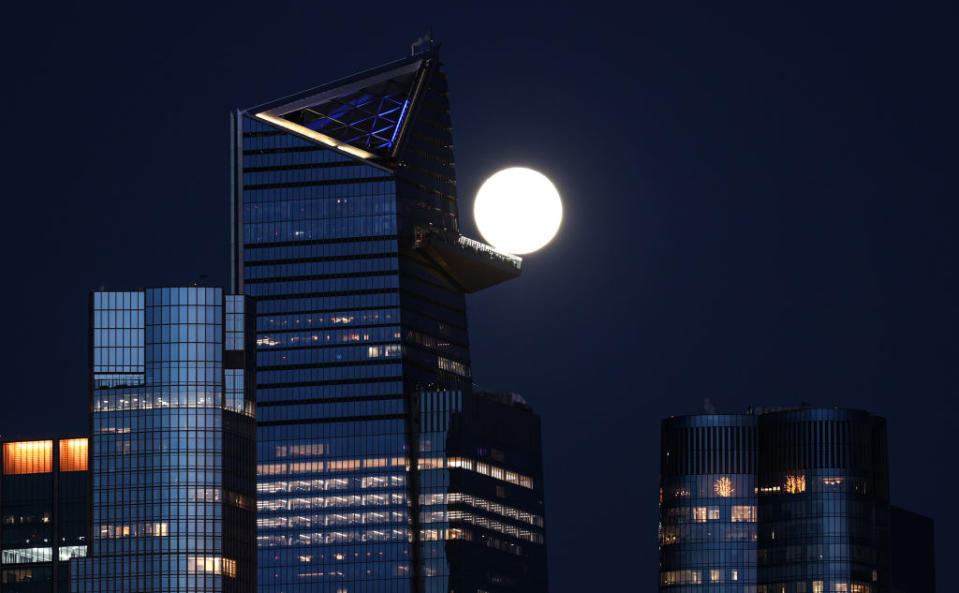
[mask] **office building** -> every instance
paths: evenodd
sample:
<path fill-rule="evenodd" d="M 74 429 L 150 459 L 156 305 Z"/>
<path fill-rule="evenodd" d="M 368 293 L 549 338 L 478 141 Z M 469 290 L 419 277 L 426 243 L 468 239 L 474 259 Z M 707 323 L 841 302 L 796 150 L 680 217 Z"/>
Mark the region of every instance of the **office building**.
<path fill-rule="evenodd" d="M 259 589 L 263 592 L 326 591 L 333 593 L 383 591 L 544 591 L 546 586 L 538 431 L 483 450 L 502 452 L 503 460 L 459 448 L 469 435 L 483 435 L 490 399 L 473 393 L 464 295 L 519 276 L 521 260 L 460 235 L 447 82 L 435 48 L 322 86 L 235 113 L 233 140 L 233 290 L 257 298 L 258 490 Z M 460 569 L 466 538 L 471 546 L 484 545 L 483 566 Z M 532 413 L 511 404 L 496 410 L 533 429 Z"/>
<path fill-rule="evenodd" d="M 710 591 L 758 593 L 884 593 L 892 590 L 895 545 L 891 547 L 888 463 L 885 420 L 860 410 L 802 408 L 755 412 L 739 415 L 710 414 L 669 418 L 662 423 L 660 531 L 660 591 L 677 592 Z M 897 520 L 901 534 L 923 530 L 922 521 Z"/>
<path fill-rule="evenodd" d="M 4 441 L 0 447 L 0 464 L 2 471 L 0 482 L 0 593 L 65 593 L 70 591 L 69 569 L 70 558 L 86 556 L 88 542 L 87 531 L 88 474 L 87 469 L 87 437 L 78 436 L 69 438 L 43 439 L 24 441 Z"/>
<path fill-rule="evenodd" d="M 935 581 L 934 525 L 932 519 L 892 505 L 890 509 L 889 522 L 890 557 L 890 593 L 935 593 Z"/>
<path fill-rule="evenodd" d="M 91 548 L 88 557 L 73 562 L 73 592 L 82 593 L 189 591 L 194 592 L 252 592 L 255 585 L 255 420 L 253 351 L 245 346 L 252 341 L 252 305 L 246 297 L 224 294 L 223 289 L 192 286 L 124 292 L 94 292 L 90 298 L 90 410 Z"/>

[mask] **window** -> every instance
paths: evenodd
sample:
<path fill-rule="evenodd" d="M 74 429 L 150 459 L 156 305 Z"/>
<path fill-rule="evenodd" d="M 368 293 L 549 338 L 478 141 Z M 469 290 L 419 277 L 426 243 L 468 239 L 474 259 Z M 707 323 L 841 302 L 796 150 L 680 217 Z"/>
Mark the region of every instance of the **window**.
<path fill-rule="evenodd" d="M 731 507 L 731 522 L 756 522 L 757 518 L 756 513 L 756 507 L 751 505 L 736 505 Z"/>
<path fill-rule="evenodd" d="M 707 507 L 693 507 L 692 512 L 693 522 L 706 522 L 707 518 Z"/>
<path fill-rule="evenodd" d="M 719 582 L 721 579 L 721 571 L 718 569 L 710 569 L 710 582 Z"/>
<path fill-rule="evenodd" d="M 824 590 L 823 585 L 823 581 L 819 580 L 815 581 L 813 581 L 812 586 L 812 593 L 823 593 Z"/>
<path fill-rule="evenodd" d="M 738 570 L 731 570 L 730 573 L 730 580 L 734 581 L 738 581 Z"/>
<path fill-rule="evenodd" d="M 85 437 L 84 438 L 59 440 L 59 447 L 60 459 L 59 463 L 60 471 L 66 472 L 77 471 L 87 471 L 87 463 L 88 441 Z"/>
<path fill-rule="evenodd" d="M 0 556 L 0 560 L 4 564 L 37 563 L 38 562 L 52 562 L 53 558 L 53 552 L 51 547 L 45 548 L 32 548 L 8 550 L 3 550 Z"/>
<path fill-rule="evenodd" d="M 708 520 L 720 520 L 720 509 L 717 507 L 708 507 Z"/>
<path fill-rule="evenodd" d="M 64 562 L 68 561 L 72 558 L 81 558 L 86 556 L 87 548 L 84 544 L 77 546 L 60 546 L 58 552 L 58 558 L 60 562 Z"/>
<path fill-rule="evenodd" d="M 12 442 L 3 444 L 3 475 L 46 473 L 52 472 L 52 441 L 29 441 L 25 442 Z"/>

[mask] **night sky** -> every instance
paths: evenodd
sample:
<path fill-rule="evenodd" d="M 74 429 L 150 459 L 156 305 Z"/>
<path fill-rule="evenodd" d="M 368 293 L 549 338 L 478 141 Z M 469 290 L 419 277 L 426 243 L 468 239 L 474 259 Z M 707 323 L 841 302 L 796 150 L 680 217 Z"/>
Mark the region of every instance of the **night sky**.
<path fill-rule="evenodd" d="M 801 403 L 860 408 L 888 417 L 893 502 L 936 518 L 940 584 L 957 552 L 956 464 L 959 301 L 955 232 L 957 220 L 956 8 L 906 2 L 889 9 L 835 2 L 818 9 L 678 3 L 625 10 L 582 1 L 569 10 L 550 3 L 289 3 L 272 2 L 226 4 L 50 3 L 4 2 L 0 8 L 4 276 L 4 391 L 0 430 L 5 438 L 86 429 L 87 291 L 189 283 L 203 273 L 212 285 L 228 285 L 229 113 L 407 55 L 410 43 L 433 26 L 450 82 L 460 206 L 464 229 L 473 236 L 472 198 L 483 179 L 502 166 L 526 165 L 551 176 L 565 200 L 566 217 L 555 243 L 525 259 L 522 278 L 469 298 L 475 380 L 484 388 L 521 392 L 543 417 L 551 583 L 553 592 L 655 590 L 656 570 L 659 421 L 665 416 L 701 412 L 706 397 L 721 411 Z"/>

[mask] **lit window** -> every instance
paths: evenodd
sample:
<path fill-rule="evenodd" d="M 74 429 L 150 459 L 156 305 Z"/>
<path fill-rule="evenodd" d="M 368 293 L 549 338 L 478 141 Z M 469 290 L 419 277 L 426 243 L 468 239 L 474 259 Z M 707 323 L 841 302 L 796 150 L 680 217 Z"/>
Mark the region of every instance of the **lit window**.
<path fill-rule="evenodd" d="M 731 570 L 730 573 L 730 580 L 734 581 L 738 581 L 738 570 Z"/>
<path fill-rule="evenodd" d="M 813 581 L 812 586 L 812 593 L 824 593 L 823 581 L 817 580 L 818 581 Z"/>
<path fill-rule="evenodd" d="M 735 491 L 731 481 L 728 477 L 724 476 L 718 479 L 714 484 L 714 492 L 721 497 L 728 497 L 733 495 Z"/>
<path fill-rule="evenodd" d="M 735 505 L 731 507 L 731 522 L 756 522 L 757 518 L 756 513 L 756 507 L 751 505 Z"/>
<path fill-rule="evenodd" d="M 718 569 L 711 569 L 710 572 L 710 582 L 719 582 L 721 579 L 721 571 Z"/>
<path fill-rule="evenodd" d="M 68 561 L 72 558 L 81 558 L 86 556 L 87 548 L 84 544 L 79 546 L 60 546 L 58 552 L 58 558 L 60 562 L 64 562 Z"/>
<path fill-rule="evenodd" d="M 189 557 L 187 567 L 189 574 L 221 574 L 230 577 L 236 577 L 236 561 L 216 556 L 201 556 L 197 557 Z"/>
<path fill-rule="evenodd" d="M 25 442 L 17 442 L 3 443 L 3 475 L 46 473 L 52 472 L 52 441 L 29 441 Z"/>
<path fill-rule="evenodd" d="M 720 520 L 720 511 L 719 507 L 708 507 L 708 520 Z"/>
<path fill-rule="evenodd" d="M 798 494 L 804 492 L 806 489 L 806 480 L 804 475 L 788 475 L 785 479 L 784 490 L 791 494 Z"/>
<path fill-rule="evenodd" d="M 46 548 L 29 548 L 23 549 L 3 550 L 0 554 L 0 561 L 3 564 L 15 564 L 28 563 L 53 562 L 53 549 L 48 547 Z"/>
<path fill-rule="evenodd" d="M 694 522 L 706 522 L 707 518 L 707 507 L 692 507 L 692 516 Z"/>
<path fill-rule="evenodd" d="M 59 465 L 60 471 L 64 472 L 79 471 L 87 471 L 87 465 L 88 441 L 85 437 L 84 438 L 59 440 L 59 452 L 60 456 Z"/>

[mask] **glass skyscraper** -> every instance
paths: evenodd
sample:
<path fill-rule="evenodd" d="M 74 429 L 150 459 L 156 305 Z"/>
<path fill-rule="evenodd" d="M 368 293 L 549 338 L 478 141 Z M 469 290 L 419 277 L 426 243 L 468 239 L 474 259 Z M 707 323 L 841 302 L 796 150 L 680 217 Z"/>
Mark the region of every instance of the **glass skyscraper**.
<path fill-rule="evenodd" d="M 889 483 L 885 420 L 860 410 L 799 408 L 734 415 L 711 414 L 675 417 L 663 421 L 662 434 L 660 527 L 660 591 L 675 593 L 712 592 L 773 593 L 885 593 L 893 590 L 890 566 L 899 566 L 896 582 L 913 585 L 931 582 L 931 557 L 923 565 L 925 574 L 909 579 L 904 564 L 890 559 L 891 553 L 902 554 L 903 541 L 911 538 L 931 556 L 931 525 L 905 518 L 899 521 L 898 553 L 890 543 Z M 934 592 L 921 586 L 916 591 Z"/>
<path fill-rule="evenodd" d="M 78 593 L 136 592 L 253 592 L 255 580 L 255 475 L 254 364 L 251 347 L 253 310 L 247 297 L 224 294 L 221 288 L 192 287 L 122 292 L 94 292 L 90 300 L 90 450 L 92 547 L 87 558 L 73 561 L 73 592 Z"/>
<path fill-rule="evenodd" d="M 447 84 L 436 51 L 432 49 L 347 78 L 235 113 L 233 143 L 233 289 L 257 298 L 258 498 L 259 588 L 263 593 L 453 591 L 544 591 L 546 586 L 539 424 L 527 406 L 497 403 L 473 392 L 464 294 L 519 276 L 521 260 L 460 235 Z M 481 425 L 494 419 L 512 418 L 526 433 L 510 436 Z M 484 552 L 467 568 L 469 545 Z"/>
<path fill-rule="evenodd" d="M 88 439 L 84 437 L 3 442 L 0 446 L 0 465 L 3 471 L 0 486 L 0 593 L 64 593 L 70 591 L 69 567 L 71 558 L 86 556 L 87 551 L 88 455 Z"/>
<path fill-rule="evenodd" d="M 755 593 L 757 557 L 757 417 L 742 415 L 699 415 L 672 418 L 663 422 L 661 455 L 660 526 L 660 589 L 664 591 L 713 591 Z"/>

